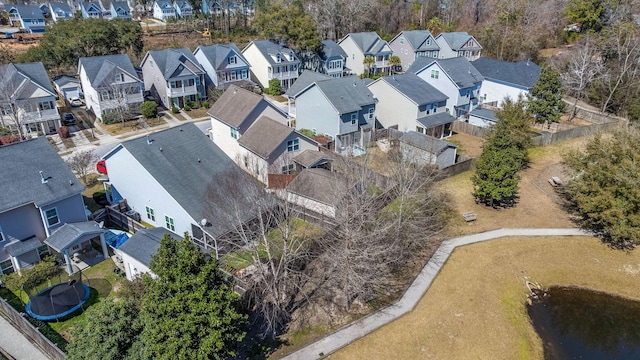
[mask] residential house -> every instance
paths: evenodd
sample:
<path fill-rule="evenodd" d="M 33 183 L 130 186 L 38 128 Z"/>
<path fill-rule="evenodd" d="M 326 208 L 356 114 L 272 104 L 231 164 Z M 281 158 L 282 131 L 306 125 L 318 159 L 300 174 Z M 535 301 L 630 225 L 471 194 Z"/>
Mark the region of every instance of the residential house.
<path fill-rule="evenodd" d="M 296 172 L 296 166 L 293 159 L 304 150 L 318 150 L 317 142 L 303 135 L 296 130 L 266 116 L 262 116 L 251 125 L 237 141 L 239 146 L 238 157 L 238 165 L 263 183 L 269 185 L 268 174 L 291 174 Z"/>
<path fill-rule="evenodd" d="M 222 15 L 224 13 L 223 9 L 221 5 L 218 1 L 212 0 L 202 0 L 201 9 L 202 13 L 204 14 L 208 14 L 218 16 Z"/>
<path fill-rule="evenodd" d="M 160 246 L 162 240 L 167 234 L 176 240 L 182 240 L 182 237 L 176 234 L 171 231 L 161 227 L 145 229 L 139 230 L 117 249 L 116 252 L 122 259 L 126 277 L 128 280 L 132 281 L 146 273 L 151 273 L 150 268 L 151 259 L 157 252 Z"/>
<path fill-rule="evenodd" d="M 250 79 L 250 68 L 249 63 L 234 43 L 228 44 L 220 44 L 199 46 L 194 52 L 194 56 L 206 73 L 205 81 L 207 86 L 213 86 L 220 89 L 225 89 L 231 84 L 254 84 Z"/>
<path fill-rule="evenodd" d="M 139 113 L 141 104 L 144 100 L 143 95 L 143 83 L 133 66 L 128 55 L 124 54 L 79 58 L 78 71 L 87 109 L 92 111 L 99 120 L 103 121 L 113 112 L 128 112 L 130 116 Z"/>
<path fill-rule="evenodd" d="M 540 75 L 540 67 L 529 60 L 517 62 L 511 62 L 481 57 L 471 63 L 484 78 L 480 91 L 480 100 L 483 104 L 487 104 L 500 107 L 505 98 L 516 100 L 521 96 L 526 97 L 537 81 Z"/>
<path fill-rule="evenodd" d="M 115 18 L 124 19 L 132 19 L 131 11 L 127 1 L 114 1 L 110 3 L 109 9 L 110 19 L 117 19 Z"/>
<path fill-rule="evenodd" d="M 300 65 L 300 61 L 296 56 L 294 51 L 269 40 L 254 40 L 241 51 L 250 64 L 253 80 L 260 84 L 265 89 L 269 87 L 269 81 L 273 79 L 279 79 L 283 92 L 291 87 L 298 77 L 298 73 Z"/>
<path fill-rule="evenodd" d="M 171 2 L 167 0 L 155 0 L 153 7 L 153 18 L 165 21 L 172 18 L 174 19 L 177 18 L 177 13 L 175 8 Z"/>
<path fill-rule="evenodd" d="M 474 37 L 466 32 L 443 32 L 436 37 L 435 39 L 440 48 L 440 58 L 445 59 L 457 57 L 463 57 L 470 61 L 478 59 L 481 55 L 482 47 Z"/>
<path fill-rule="evenodd" d="M 7 5 L 6 10 L 9 15 L 9 20 L 12 26 L 17 26 L 29 33 L 43 33 L 45 30 L 45 19 L 42 10 L 36 5 Z"/>
<path fill-rule="evenodd" d="M 396 35 L 389 43 L 394 55 L 398 56 L 400 58 L 403 69 L 408 69 L 417 57 L 439 58 L 440 47 L 431 33 L 427 30 L 405 30 Z"/>
<path fill-rule="evenodd" d="M 409 131 L 401 134 L 398 139 L 400 150 L 404 158 L 413 163 L 420 166 L 435 166 L 441 169 L 454 165 L 456 161 L 457 145 L 448 142 L 440 139 L 413 131 Z"/>
<path fill-rule="evenodd" d="M 80 99 L 84 97 L 82 90 L 80 81 L 74 77 L 69 76 L 65 75 L 61 75 L 53 78 L 53 82 L 55 89 L 60 96 L 67 102 L 69 102 L 73 99 Z"/>
<path fill-rule="evenodd" d="M 49 18 L 51 15 L 49 7 L 49 5 L 45 3 L 41 3 L 43 4 L 39 4 L 39 7 L 42 13 L 45 18 Z"/>
<path fill-rule="evenodd" d="M 176 234 L 189 233 L 197 244 L 208 250 L 218 252 L 217 240 L 234 231 L 236 227 L 255 218 L 259 215 L 255 196 L 264 196 L 264 190 L 257 182 L 243 171 L 193 124 L 188 123 L 123 142 L 103 156 L 108 172 L 108 180 L 105 184 L 110 201 L 117 201 L 124 198 L 133 211 L 140 213 L 145 222 L 155 227 L 162 227 Z"/>
<path fill-rule="evenodd" d="M 193 9 L 189 2 L 186 0 L 174 0 L 173 5 L 176 10 L 176 14 L 178 18 L 182 18 L 191 17 L 193 14 Z"/>
<path fill-rule="evenodd" d="M 455 118 L 446 111 L 446 103 L 448 99 L 446 95 L 416 75 L 411 73 L 382 77 L 370 83 L 368 87 L 378 101 L 376 105 L 376 119 L 384 128 L 394 128 L 402 132 L 413 131 L 428 134 L 437 138 L 451 136 L 453 122 Z"/>
<path fill-rule="evenodd" d="M 381 39 L 377 33 L 373 32 L 361 32 L 359 33 L 349 33 L 338 42 L 339 46 L 343 49 L 347 56 L 346 67 L 350 69 L 352 74 L 358 75 L 369 71 L 374 74 L 389 72 L 389 59 L 393 51 L 387 42 Z M 365 57 L 374 57 L 374 62 L 368 68 L 364 63 Z"/>
<path fill-rule="evenodd" d="M 295 171 L 298 173 L 305 169 L 319 168 L 331 171 L 333 170 L 332 162 L 335 158 L 325 151 L 313 150 L 304 150 L 294 157 L 293 160 L 296 166 Z"/>
<path fill-rule="evenodd" d="M 45 68 L 41 62 L 27 63 L 0 65 L 0 88 L 7 90 L 6 97 L 0 98 L 0 123 L 4 128 L 20 126 L 22 133 L 33 136 L 56 133 L 61 124 L 60 117 L 56 104 L 57 95 L 52 86 Z"/>
<path fill-rule="evenodd" d="M 84 2 L 80 3 L 80 8 L 82 15 L 82 17 L 86 19 L 89 18 L 102 18 L 103 14 L 103 11 L 100 3 L 96 1 L 92 1 L 90 2 Z"/>
<path fill-rule="evenodd" d="M 264 116 L 276 121 L 284 125 L 288 125 L 288 117 L 281 109 L 265 99 L 264 97 L 253 92 L 239 87 L 235 85 L 230 85 L 227 89 L 211 107 L 207 112 L 211 117 L 211 123 L 210 138 L 228 157 L 240 164 L 243 163 L 239 151 L 238 139 L 260 118 Z"/>
<path fill-rule="evenodd" d="M 199 101 L 206 97 L 205 77 L 205 73 L 194 56 L 188 48 L 179 48 L 177 49 L 169 49 L 148 51 L 141 64 L 144 82 L 144 88 L 169 110 L 173 105 L 181 109 L 186 104 Z"/>
<path fill-rule="evenodd" d="M 448 112 L 456 117 L 460 117 L 465 116 L 479 104 L 479 91 L 484 78 L 465 57 L 456 57 L 458 58 L 441 59 L 437 60 L 426 58 L 417 59 L 409 69 L 408 72 L 414 73 L 425 81 L 445 94 L 448 98 L 446 107 Z"/>
<path fill-rule="evenodd" d="M 482 127 L 490 127 L 494 125 L 498 120 L 493 110 L 487 108 L 479 107 L 473 110 L 469 113 L 469 117 L 468 122 L 471 124 Z"/>
<path fill-rule="evenodd" d="M 3 170 L 0 174 L 0 187 L 2 191 L 0 198 L 0 271 L 5 275 L 30 266 L 50 252 L 48 246 L 42 242 L 65 223 L 82 222 L 87 220 L 82 194 L 84 187 L 75 176 L 45 137 L 0 146 L 0 162 L 3 166 Z"/>
<path fill-rule="evenodd" d="M 321 65 L 320 72 L 321 72 L 332 77 L 342 77 L 346 70 L 346 64 L 347 56 L 343 49 L 335 42 L 331 40 L 322 40 L 322 49 L 319 54 L 321 61 Z"/>
<path fill-rule="evenodd" d="M 73 19 L 75 16 L 74 12 L 71 8 L 67 3 L 57 2 L 53 2 L 49 4 L 51 16 L 53 21 L 56 22 L 60 20 Z"/>
<path fill-rule="evenodd" d="M 332 150 L 338 153 L 355 156 L 365 154 L 365 145 L 373 139 L 372 135 L 375 122 L 376 99 L 366 86 L 364 81 L 356 76 L 350 76 L 339 78 L 332 78 L 328 76 L 306 71 L 301 76 L 297 83 L 285 94 L 289 99 L 290 106 L 295 106 L 295 110 L 288 110 L 295 113 L 295 129 L 309 129 L 315 134 L 325 134 L 333 140 Z"/>

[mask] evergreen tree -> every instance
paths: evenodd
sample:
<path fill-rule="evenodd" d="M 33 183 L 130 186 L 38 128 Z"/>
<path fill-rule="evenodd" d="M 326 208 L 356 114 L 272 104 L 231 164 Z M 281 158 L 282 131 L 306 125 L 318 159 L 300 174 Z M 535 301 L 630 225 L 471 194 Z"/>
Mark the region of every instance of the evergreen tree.
<path fill-rule="evenodd" d="M 530 92 L 529 97 L 529 109 L 534 116 L 537 122 L 543 123 L 545 121 L 549 123 L 558 122 L 565 107 L 565 103 L 562 99 L 563 92 L 561 78 L 559 72 L 554 70 L 546 66 L 541 69 L 540 77 Z"/>
<path fill-rule="evenodd" d="M 232 286 L 227 283 L 218 269 L 216 260 L 209 255 L 204 253 L 191 242 L 189 236 L 185 233 L 185 239 L 177 241 L 166 235 L 161 242 L 161 246 L 151 260 L 150 269 L 157 277 L 145 276 L 144 281 L 147 290 L 143 302 L 141 313 L 144 325 L 143 337 L 149 353 L 154 359 L 224 359 L 234 356 L 238 343 L 244 338 L 244 328 L 246 317 L 238 311 L 238 295 L 233 292 Z"/>

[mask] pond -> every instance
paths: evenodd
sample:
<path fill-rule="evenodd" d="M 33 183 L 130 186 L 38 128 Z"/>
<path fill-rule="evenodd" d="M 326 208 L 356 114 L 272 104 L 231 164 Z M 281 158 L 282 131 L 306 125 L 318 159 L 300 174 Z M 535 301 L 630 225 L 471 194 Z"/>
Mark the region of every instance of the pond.
<path fill-rule="evenodd" d="M 545 358 L 549 360 L 556 359 L 640 359 L 640 302 L 633 301 L 598 292 L 583 289 L 563 287 L 553 287 L 548 290 L 549 296 L 528 306 L 528 312 L 534 327 L 543 341 Z"/>

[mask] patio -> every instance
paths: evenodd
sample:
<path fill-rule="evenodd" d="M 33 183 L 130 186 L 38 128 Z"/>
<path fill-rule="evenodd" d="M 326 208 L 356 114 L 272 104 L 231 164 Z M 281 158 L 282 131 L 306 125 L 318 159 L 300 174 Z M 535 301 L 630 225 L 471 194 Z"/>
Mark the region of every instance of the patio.
<path fill-rule="evenodd" d="M 69 223 L 63 225 L 56 229 L 44 242 L 57 252 L 62 255 L 67 271 L 70 275 L 96 264 L 109 257 L 103 229 L 101 225 L 93 221 Z M 94 249 L 90 241 L 99 239 L 102 253 Z"/>

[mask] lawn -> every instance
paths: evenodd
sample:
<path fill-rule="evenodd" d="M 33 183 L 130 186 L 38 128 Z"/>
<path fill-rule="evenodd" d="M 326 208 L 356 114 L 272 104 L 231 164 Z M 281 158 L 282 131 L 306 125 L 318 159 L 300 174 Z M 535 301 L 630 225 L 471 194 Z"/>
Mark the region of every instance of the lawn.
<path fill-rule="evenodd" d="M 102 182 L 96 180 L 100 174 L 93 173 L 88 175 L 87 179 L 88 184 L 85 186 L 85 190 L 82 194 L 85 205 L 88 207 L 89 211 L 93 212 L 103 207 L 94 202 L 93 195 L 96 192 L 104 190 L 104 186 Z"/>
<path fill-rule="evenodd" d="M 167 122 L 161 117 L 154 117 L 156 118 L 152 118 L 144 119 L 144 122 L 150 127 L 156 127 L 160 126 L 167 125 Z"/>
<path fill-rule="evenodd" d="M 142 125 L 136 120 L 131 120 L 123 123 L 101 124 L 101 127 L 108 133 L 113 136 L 120 135 L 129 132 L 142 129 Z"/>
<path fill-rule="evenodd" d="M 195 119 L 206 117 L 210 117 L 209 116 L 207 113 L 208 109 L 203 107 L 199 107 L 201 108 L 193 109 L 192 109 L 186 113 L 192 118 Z"/>
<path fill-rule="evenodd" d="M 593 237 L 538 237 L 532 238 L 505 238 L 467 246 L 456 249 L 414 311 L 366 336 L 332 355 L 330 359 L 517 359 L 543 359 L 542 343 L 529 321 L 525 307 L 527 290 L 524 282 L 526 276 L 546 287 L 554 285 L 577 286 L 616 294 L 640 300 L 640 251 L 623 252 L 611 249 Z"/>

